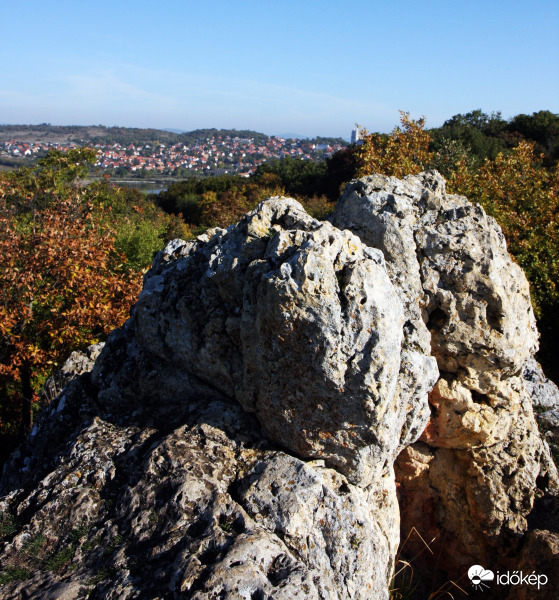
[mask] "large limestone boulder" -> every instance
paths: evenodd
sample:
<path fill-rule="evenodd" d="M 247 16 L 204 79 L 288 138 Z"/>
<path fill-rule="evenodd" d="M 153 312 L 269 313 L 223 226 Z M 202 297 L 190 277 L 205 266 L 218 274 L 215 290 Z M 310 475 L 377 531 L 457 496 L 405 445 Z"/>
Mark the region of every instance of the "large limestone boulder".
<path fill-rule="evenodd" d="M 425 352 L 414 352 L 410 358 L 404 344 L 404 314 L 401 300 L 386 271 L 382 253 L 363 244 L 355 235 L 309 217 L 296 201 L 278 197 L 264 202 L 230 231 L 216 231 L 210 239 L 193 244 L 172 244 L 154 261 L 128 327 L 125 356 L 134 358 L 107 372 L 103 355 L 93 370 L 93 382 L 100 388 L 99 400 L 109 411 L 121 411 L 124 405 L 133 407 L 138 396 L 147 397 L 154 388 L 158 404 L 165 395 L 167 404 L 187 403 L 189 395 L 199 395 L 203 388 L 235 400 L 248 412 L 254 413 L 267 439 L 305 459 L 323 459 L 356 484 L 366 488 L 388 469 L 403 446 L 422 432 L 428 417 L 427 394 L 437 379 L 436 361 Z M 146 383 L 144 362 L 154 361 L 181 375 L 165 377 L 168 390 Z"/>
<path fill-rule="evenodd" d="M 227 231 L 216 230 L 194 242 L 173 241 L 156 259 L 127 325 L 111 335 L 91 371 L 74 380 L 43 414 L 28 441 L 6 467 L 2 481 L 4 521 L 11 523 L 1 559 L 15 577 L 4 590 L 4 598 L 17 598 L 22 592 L 72 598 L 91 592 L 106 598 L 166 597 L 205 598 L 386 598 L 400 534 L 393 464 L 401 450 L 420 436 L 430 415 L 426 396 L 439 375 L 428 345 L 409 347 L 405 331 L 405 306 L 386 269 L 382 253 L 362 243 L 356 235 L 310 218 L 296 201 L 272 197 Z M 17 581 L 27 568 L 34 574 Z"/>

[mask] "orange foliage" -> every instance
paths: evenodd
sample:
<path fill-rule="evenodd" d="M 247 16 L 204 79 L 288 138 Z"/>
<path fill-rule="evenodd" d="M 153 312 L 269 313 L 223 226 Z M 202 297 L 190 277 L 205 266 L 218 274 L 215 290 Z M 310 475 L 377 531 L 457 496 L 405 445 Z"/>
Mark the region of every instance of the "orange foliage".
<path fill-rule="evenodd" d="M 470 200 L 479 202 L 491 216 L 495 217 L 502 228 L 510 251 L 525 271 L 530 282 L 532 298 L 537 317 L 542 317 L 542 309 L 559 304 L 559 168 L 546 169 L 542 164 L 543 156 L 535 155 L 535 143 L 522 142 L 507 154 L 499 154 L 494 161 L 487 159 L 477 168 L 468 167 L 464 161 L 460 160 L 446 182 L 449 191 L 467 196 Z"/>
<path fill-rule="evenodd" d="M 400 111 L 400 119 L 402 127 L 396 127 L 389 136 L 383 136 L 379 134 L 369 134 L 365 129 L 361 129 L 362 144 L 357 151 L 358 162 L 359 166 L 357 176 L 361 177 L 374 173 L 378 173 L 398 177 L 421 172 L 427 167 L 431 159 L 429 148 L 431 139 L 428 133 L 424 131 L 425 119 L 421 118 L 416 121 L 410 118 L 409 113 Z"/>
<path fill-rule="evenodd" d="M 99 217 L 90 204 L 82 198 L 82 193 L 76 190 L 70 197 L 38 212 L 19 214 L 5 202 L 0 209 L 0 243 L 2 258 L 0 265 L 0 379 L 4 393 L 8 390 L 12 405 L 21 404 L 23 429 L 29 429 L 31 422 L 31 404 L 36 398 L 37 388 L 48 374 L 74 350 L 85 347 L 122 324 L 141 287 L 141 277 L 118 264 L 119 258 L 114 249 L 115 231 L 99 227 Z M 0 422 L 0 430 L 8 424 Z"/>
<path fill-rule="evenodd" d="M 324 195 L 318 196 L 316 195 L 309 198 L 304 198 L 298 197 L 297 200 L 299 200 L 307 212 L 316 219 L 323 220 L 334 211 L 335 205 Z"/>
<path fill-rule="evenodd" d="M 205 225 L 211 227 L 219 226 L 224 228 L 240 220 L 242 216 L 254 208 L 261 201 L 271 196 L 285 195 L 285 193 L 278 183 L 278 178 L 271 173 L 264 185 L 250 182 L 237 187 L 232 187 L 218 194 L 213 191 L 207 191 L 203 193 L 202 198 L 199 202 L 200 214 L 200 221 Z"/>

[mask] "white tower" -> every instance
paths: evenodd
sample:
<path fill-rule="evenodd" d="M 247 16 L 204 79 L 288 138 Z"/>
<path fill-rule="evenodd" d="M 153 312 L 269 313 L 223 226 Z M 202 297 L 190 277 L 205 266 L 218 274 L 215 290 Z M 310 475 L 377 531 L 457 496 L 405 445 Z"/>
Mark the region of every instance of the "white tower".
<path fill-rule="evenodd" d="M 357 129 L 353 129 L 351 135 L 351 143 L 354 144 L 355 144 L 361 140 L 360 130 Z"/>

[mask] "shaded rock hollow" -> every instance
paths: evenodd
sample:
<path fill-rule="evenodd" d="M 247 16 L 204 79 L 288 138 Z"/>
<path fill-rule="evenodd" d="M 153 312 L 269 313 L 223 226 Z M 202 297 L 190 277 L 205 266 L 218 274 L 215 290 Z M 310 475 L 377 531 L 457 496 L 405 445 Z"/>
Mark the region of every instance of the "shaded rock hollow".
<path fill-rule="evenodd" d="M 15 599 L 24 589 L 38 597 L 171 598 L 386 598 L 401 532 L 393 464 L 396 468 L 404 532 L 419 523 L 437 536 L 450 531 L 455 542 L 443 549 L 443 567 L 460 571 L 497 549 L 506 556 L 510 536 L 523 536 L 539 485 L 542 496 L 556 483 L 556 471 L 536 426 L 522 372 L 536 348 L 537 335 L 525 277 L 508 256 L 499 227 L 478 207 L 445 192 L 443 179 L 433 172 L 400 180 L 376 176 L 350 183 L 329 224 L 310 218 L 296 201 L 284 198 L 270 198 L 228 231 L 214 230 L 194 242 L 173 241 L 155 260 L 127 325 L 111 335 L 91 371 L 72 381 L 41 417 L 29 439 L 4 468 L 1 507 L 6 532 L 1 561 L 11 569 L 29 570 L 29 577 L 7 583 L 2 592 Z"/>

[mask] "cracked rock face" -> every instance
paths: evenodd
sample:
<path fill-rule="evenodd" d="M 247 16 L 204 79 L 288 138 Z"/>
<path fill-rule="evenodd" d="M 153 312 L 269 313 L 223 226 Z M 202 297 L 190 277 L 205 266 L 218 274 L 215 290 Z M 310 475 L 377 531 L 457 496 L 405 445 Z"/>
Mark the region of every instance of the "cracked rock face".
<path fill-rule="evenodd" d="M 406 334 L 413 348 L 425 348 L 427 328 L 431 334 L 431 353 L 436 357 L 441 376 L 429 396 L 431 417 L 420 441 L 404 449 L 395 466 L 399 489 L 403 539 L 415 527 L 427 539 L 436 538 L 432 548 L 440 558 L 439 567 L 455 574 L 477 561 L 484 565 L 496 564 L 495 555 L 514 555 L 519 537 L 527 528 L 527 518 L 532 509 L 536 492 L 542 494 L 557 484 L 557 472 L 535 423 L 531 399 L 532 392 L 521 373 L 537 348 L 537 333 L 525 275 L 509 256 L 500 228 L 481 208 L 462 197 L 445 194 L 445 182 L 435 171 L 399 179 L 375 175 L 349 184 L 331 220 L 337 227 L 351 229 L 366 244 L 384 251 L 389 276 L 404 298 L 407 323 Z M 422 541 L 411 536 L 406 550 L 412 555 L 425 549 Z M 422 565 L 429 572 L 429 559 Z"/>

